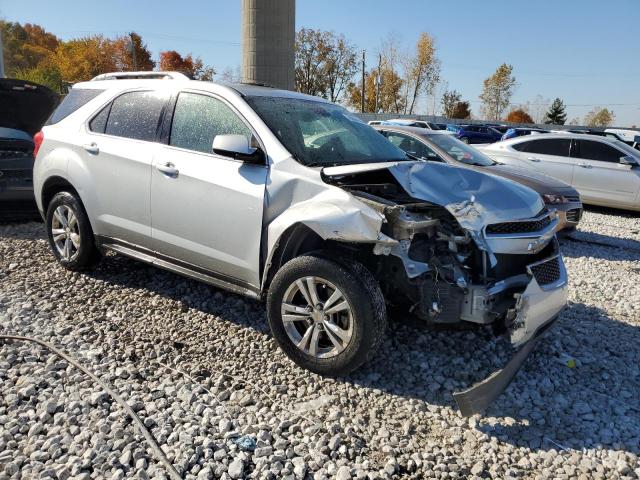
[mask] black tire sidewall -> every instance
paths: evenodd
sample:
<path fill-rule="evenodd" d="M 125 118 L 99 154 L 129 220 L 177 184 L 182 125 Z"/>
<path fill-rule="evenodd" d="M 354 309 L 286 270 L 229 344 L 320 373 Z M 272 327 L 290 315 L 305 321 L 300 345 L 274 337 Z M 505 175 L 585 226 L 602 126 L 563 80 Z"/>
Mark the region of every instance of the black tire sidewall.
<path fill-rule="evenodd" d="M 60 192 L 53 197 L 47 208 L 46 219 L 45 224 L 50 247 L 54 255 L 59 263 L 66 268 L 72 270 L 82 270 L 90 266 L 95 262 L 97 255 L 92 229 L 87 215 L 81 202 L 74 194 L 67 192 Z M 71 208 L 77 219 L 80 238 L 80 247 L 77 255 L 72 261 L 68 261 L 62 258 L 55 245 L 51 228 L 54 212 L 58 207 L 63 205 Z"/>
<path fill-rule="evenodd" d="M 348 265 L 317 256 L 301 256 L 290 261 L 277 272 L 269 289 L 267 300 L 267 309 L 268 319 L 272 333 L 278 344 L 293 361 L 302 367 L 319 374 L 331 376 L 339 376 L 347 374 L 365 362 L 377 345 L 380 332 L 376 331 L 382 323 L 376 321 L 375 315 L 380 315 L 376 308 L 370 290 Z M 302 352 L 290 339 L 284 327 L 281 316 L 282 301 L 288 287 L 296 280 L 306 276 L 318 276 L 332 283 L 341 290 L 352 308 L 354 331 L 349 345 L 339 354 L 330 358 L 316 358 Z"/>

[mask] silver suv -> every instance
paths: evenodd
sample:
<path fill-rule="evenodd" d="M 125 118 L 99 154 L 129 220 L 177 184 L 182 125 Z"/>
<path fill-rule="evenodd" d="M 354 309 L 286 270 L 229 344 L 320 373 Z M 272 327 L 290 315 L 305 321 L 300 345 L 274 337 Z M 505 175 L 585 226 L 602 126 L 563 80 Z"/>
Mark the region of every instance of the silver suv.
<path fill-rule="evenodd" d="M 131 73 L 109 74 L 75 86 L 38 136 L 34 180 L 37 203 L 45 219 L 52 252 L 63 266 L 76 271 L 92 266 L 103 250 L 111 250 L 255 299 L 265 299 L 270 327 L 277 342 L 294 362 L 312 371 L 330 375 L 345 375 L 369 358 L 384 337 L 388 308 L 431 324 L 468 322 L 492 326 L 509 334 L 512 344 L 530 349 L 540 333 L 566 305 L 567 276 L 554 233 L 557 220 L 534 191 L 505 179 L 464 168 L 424 162 L 406 154 L 343 108 L 318 98 L 264 87 L 196 82 L 174 73 L 150 74 L 164 79 Z M 466 411 L 477 410 L 504 388 L 520 364 L 508 371 Z"/>

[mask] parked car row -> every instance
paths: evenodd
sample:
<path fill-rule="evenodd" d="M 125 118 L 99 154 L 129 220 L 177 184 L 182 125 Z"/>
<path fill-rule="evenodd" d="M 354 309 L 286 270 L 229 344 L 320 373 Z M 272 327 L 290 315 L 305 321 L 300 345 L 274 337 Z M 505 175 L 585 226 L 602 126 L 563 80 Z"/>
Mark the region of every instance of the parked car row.
<path fill-rule="evenodd" d="M 516 138 L 491 145 L 480 147 L 483 152 L 498 162 L 534 170 L 557 179 L 575 188 L 585 203 L 640 211 L 640 151 L 619 140 L 603 136 L 569 133 L 561 135 L 545 134 Z"/>
<path fill-rule="evenodd" d="M 557 213 L 574 191 L 512 168 L 503 168 L 447 133 L 409 127 L 376 131 L 343 108 L 317 97 L 245 84 L 227 85 L 187 80 L 182 74 L 113 74 L 75 85 L 35 139 L 34 195 L 45 222 L 52 253 L 62 266 L 76 271 L 92 267 L 104 251 L 110 250 L 266 302 L 267 316 L 274 338 L 291 360 L 312 371 L 329 375 L 345 375 L 368 359 L 384 337 L 388 309 L 419 319 L 426 324 L 488 324 L 522 350 L 500 373 L 455 396 L 464 415 L 481 411 L 505 388 L 536 343 L 567 303 L 567 275 L 555 233 L 561 224 L 571 226 L 570 219 Z"/>

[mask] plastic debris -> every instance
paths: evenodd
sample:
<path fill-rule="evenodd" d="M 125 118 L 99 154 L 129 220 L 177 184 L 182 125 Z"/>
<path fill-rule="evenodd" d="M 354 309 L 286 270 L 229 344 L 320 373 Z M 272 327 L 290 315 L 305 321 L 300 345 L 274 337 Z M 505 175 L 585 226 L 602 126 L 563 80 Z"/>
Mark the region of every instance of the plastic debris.
<path fill-rule="evenodd" d="M 254 451 L 256 448 L 256 440 L 252 437 L 248 435 L 244 435 L 232 441 L 242 450 L 247 451 Z"/>
<path fill-rule="evenodd" d="M 569 368 L 575 368 L 576 366 L 576 360 L 572 357 L 568 355 L 563 353 L 557 359 L 558 362 L 561 363 Z"/>

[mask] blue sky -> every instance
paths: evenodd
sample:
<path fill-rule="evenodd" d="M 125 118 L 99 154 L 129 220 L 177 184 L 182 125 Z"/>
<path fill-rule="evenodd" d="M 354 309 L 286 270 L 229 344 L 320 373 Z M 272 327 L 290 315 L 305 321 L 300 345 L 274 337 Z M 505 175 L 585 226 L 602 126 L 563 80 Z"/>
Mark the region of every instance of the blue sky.
<path fill-rule="evenodd" d="M 423 30 L 436 37 L 439 56 L 442 62 L 442 78 L 472 102 L 472 111 L 479 112 L 480 104 L 478 98 L 483 82 L 503 61 L 512 64 L 519 84 L 512 103 L 536 102 L 537 94 L 545 99 L 562 98 L 568 106 L 569 118 L 581 117 L 596 105 L 610 107 L 616 114 L 616 124 L 623 126 L 640 125 L 640 39 L 637 33 L 640 26 L 640 2 L 636 0 L 562 0 L 550 1 L 458 0 L 454 2 L 409 0 L 297 0 L 296 25 L 344 33 L 353 43 L 369 52 L 372 63 L 382 40 L 390 34 L 396 35 L 407 48 L 411 48 Z M 139 32 L 156 56 L 162 50 L 172 49 L 200 56 L 220 72 L 226 67 L 235 67 L 241 63 L 240 24 L 240 1 L 228 0 L 135 1 L 47 0 L 0 0 L 0 19 L 36 23 L 64 39 L 97 33 L 113 36 L 131 31 Z"/>

